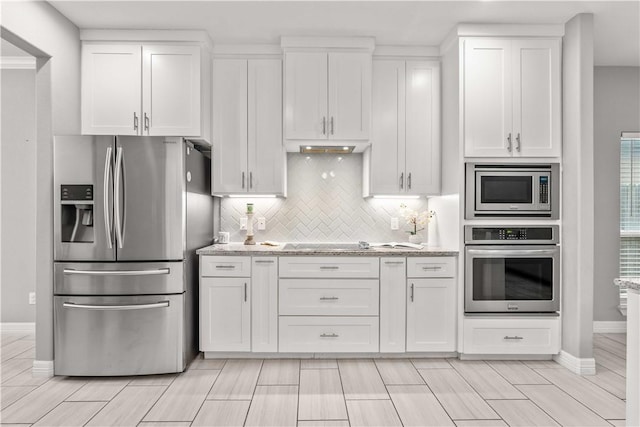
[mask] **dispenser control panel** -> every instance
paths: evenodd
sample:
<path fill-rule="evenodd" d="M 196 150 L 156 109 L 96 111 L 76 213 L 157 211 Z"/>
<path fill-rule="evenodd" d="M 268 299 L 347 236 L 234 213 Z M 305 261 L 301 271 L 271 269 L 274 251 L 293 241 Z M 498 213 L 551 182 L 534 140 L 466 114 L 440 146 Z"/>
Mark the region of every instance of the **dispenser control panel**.
<path fill-rule="evenodd" d="M 93 201 L 93 185 L 61 185 L 61 201 Z"/>

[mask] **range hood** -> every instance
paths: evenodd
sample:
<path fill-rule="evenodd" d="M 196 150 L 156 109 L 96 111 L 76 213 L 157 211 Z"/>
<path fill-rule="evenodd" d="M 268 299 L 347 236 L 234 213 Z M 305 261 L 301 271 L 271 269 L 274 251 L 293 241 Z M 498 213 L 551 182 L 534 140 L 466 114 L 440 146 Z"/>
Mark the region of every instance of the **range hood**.
<path fill-rule="evenodd" d="M 299 149 L 300 153 L 305 154 L 349 154 L 353 152 L 355 148 L 355 145 L 334 146 L 330 145 L 300 145 Z"/>
<path fill-rule="evenodd" d="M 361 153 L 365 151 L 370 145 L 369 141 L 332 141 L 331 142 L 325 141 L 311 140 L 307 141 L 301 140 L 285 140 L 284 143 L 286 151 L 290 152 L 306 154 L 340 154 Z"/>

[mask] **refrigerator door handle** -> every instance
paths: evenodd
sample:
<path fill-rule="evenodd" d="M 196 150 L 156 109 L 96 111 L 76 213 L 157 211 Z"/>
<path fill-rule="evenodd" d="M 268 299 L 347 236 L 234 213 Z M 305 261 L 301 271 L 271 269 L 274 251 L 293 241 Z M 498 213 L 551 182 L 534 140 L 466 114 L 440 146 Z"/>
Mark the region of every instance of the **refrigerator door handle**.
<path fill-rule="evenodd" d="M 111 222 L 112 224 L 111 211 L 109 201 L 109 186 L 111 174 L 112 147 L 108 146 L 105 157 L 105 166 L 103 182 L 103 190 L 104 196 L 103 200 L 104 210 L 104 220 L 106 239 L 107 239 L 109 250 L 113 247 L 112 237 Z"/>
<path fill-rule="evenodd" d="M 121 305 L 96 305 L 80 304 L 65 302 L 61 305 L 66 308 L 80 309 L 97 310 L 136 310 L 156 308 L 164 308 L 169 307 L 169 301 L 162 301 L 157 303 L 143 304 Z"/>
<path fill-rule="evenodd" d="M 148 275 L 166 275 L 170 274 L 170 268 L 160 268 L 162 269 L 144 270 L 85 270 L 67 269 L 63 269 L 64 274 L 86 275 L 103 276 L 126 276 L 141 275 L 139 276 Z"/>
<path fill-rule="evenodd" d="M 117 147 L 116 156 L 116 163 L 114 175 L 114 206 L 115 226 L 117 239 L 119 248 L 122 249 L 123 247 L 123 239 L 122 224 L 120 216 L 120 184 L 122 164 L 123 148 L 121 147 Z"/>

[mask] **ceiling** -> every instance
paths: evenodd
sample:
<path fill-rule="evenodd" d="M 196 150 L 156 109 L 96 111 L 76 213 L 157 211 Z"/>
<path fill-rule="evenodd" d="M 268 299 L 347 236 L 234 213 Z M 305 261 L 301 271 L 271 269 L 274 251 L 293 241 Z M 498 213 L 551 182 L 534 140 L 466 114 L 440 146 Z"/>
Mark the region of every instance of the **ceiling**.
<path fill-rule="evenodd" d="M 640 0 L 618 1 L 298 1 L 77 1 L 49 1 L 53 6 L 80 28 L 123 29 L 200 29 L 208 32 L 215 43 L 278 43 L 282 35 L 374 36 L 378 44 L 393 45 L 415 45 L 438 46 L 457 23 L 563 24 L 578 13 L 594 13 L 594 52 L 596 65 L 640 66 Z"/>

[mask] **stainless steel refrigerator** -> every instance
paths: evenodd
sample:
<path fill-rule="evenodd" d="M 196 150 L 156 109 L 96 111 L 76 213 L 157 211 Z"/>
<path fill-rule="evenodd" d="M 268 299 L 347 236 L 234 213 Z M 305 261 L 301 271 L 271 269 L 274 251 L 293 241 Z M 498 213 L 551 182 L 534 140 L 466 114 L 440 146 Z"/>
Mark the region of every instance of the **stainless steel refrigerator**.
<path fill-rule="evenodd" d="M 61 136 L 54 139 L 54 374 L 89 376 L 136 375 L 181 372 L 197 352 L 197 248 L 211 244 L 213 237 L 213 200 L 210 190 L 210 161 L 182 138 L 146 137 Z"/>

